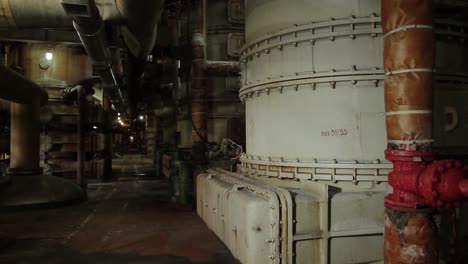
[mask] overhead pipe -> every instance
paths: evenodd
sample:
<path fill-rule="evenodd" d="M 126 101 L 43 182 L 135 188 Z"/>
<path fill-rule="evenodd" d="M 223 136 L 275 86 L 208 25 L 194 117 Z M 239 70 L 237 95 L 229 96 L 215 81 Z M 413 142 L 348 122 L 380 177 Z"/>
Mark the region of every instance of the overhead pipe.
<path fill-rule="evenodd" d="M 384 38 L 385 96 L 386 123 L 388 147 L 385 153 L 386 158 L 393 163 L 393 170 L 389 175 L 389 182 L 393 190 L 385 199 L 385 208 L 384 253 L 385 263 L 438 263 L 437 229 L 433 217 L 435 208 L 448 208 L 459 207 L 461 201 L 467 197 L 466 187 L 468 167 L 461 162 L 453 160 L 436 160 L 436 156 L 432 148 L 433 139 L 432 122 L 432 81 L 434 66 L 435 49 L 432 0 L 382 0 L 382 23 Z"/>
<path fill-rule="evenodd" d="M 16 72 L 6 67 L 7 66 L 0 65 L 0 79 L 1 83 L 8 84 L 14 84 L 14 87 L 8 88 L 3 86 L 0 90 L 0 98 L 16 103 L 21 104 L 30 104 L 36 102 L 36 100 L 39 100 L 40 105 L 47 103 L 48 99 L 47 91 L 33 82 L 24 78 Z"/>
<path fill-rule="evenodd" d="M 241 71 L 241 68 L 239 62 L 235 61 L 205 61 L 205 68 L 207 73 L 211 76 L 218 76 L 239 75 Z"/>
<path fill-rule="evenodd" d="M 61 0 L 66 13 L 73 17 L 73 25 L 86 51 L 93 62 L 94 66 L 98 69 L 98 73 L 103 83 L 104 87 L 110 88 L 114 88 L 118 91 L 116 101 L 123 102 L 124 100 L 113 71 L 112 64 L 113 64 L 108 44 L 104 22 L 94 0 Z M 86 12 L 82 12 L 81 10 L 86 10 Z"/>
<path fill-rule="evenodd" d="M 116 0 L 112 1 L 106 0 L 93 0 L 101 15 L 103 20 L 114 25 L 122 26 L 122 32 L 125 41 L 134 56 L 138 58 L 145 58 L 152 50 L 156 41 L 157 33 L 157 24 L 164 6 L 164 0 Z M 0 20 L 0 30 L 20 30 L 41 29 L 45 28 L 52 29 L 68 29 L 73 28 L 73 21 L 61 5 L 62 1 L 50 0 L 33 1 L 29 0 L 2 0 L 0 3 Z M 88 1 L 63 1 L 72 4 L 69 9 L 81 16 L 86 16 L 89 10 L 86 6 Z M 73 3 L 79 4 L 74 6 Z"/>

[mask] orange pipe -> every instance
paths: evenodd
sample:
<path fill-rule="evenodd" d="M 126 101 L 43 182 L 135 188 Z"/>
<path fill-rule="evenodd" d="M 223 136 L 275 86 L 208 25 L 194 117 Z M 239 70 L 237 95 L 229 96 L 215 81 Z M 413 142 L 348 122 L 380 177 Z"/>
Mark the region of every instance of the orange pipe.
<path fill-rule="evenodd" d="M 382 0 L 382 24 L 384 35 L 384 66 L 386 74 L 385 83 L 385 107 L 387 114 L 386 123 L 389 148 L 405 150 L 418 150 L 432 144 L 432 78 L 434 66 L 435 45 L 433 27 L 432 0 Z"/>

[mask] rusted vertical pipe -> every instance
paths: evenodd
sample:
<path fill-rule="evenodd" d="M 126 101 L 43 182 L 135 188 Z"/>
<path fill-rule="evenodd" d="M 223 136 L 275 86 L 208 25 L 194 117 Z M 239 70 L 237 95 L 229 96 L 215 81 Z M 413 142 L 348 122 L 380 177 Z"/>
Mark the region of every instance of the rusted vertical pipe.
<path fill-rule="evenodd" d="M 432 77 L 434 66 L 434 59 L 435 47 L 433 27 L 432 0 L 382 0 L 382 25 L 384 34 L 384 66 L 386 74 L 385 83 L 385 101 L 388 148 L 386 157 L 394 163 L 394 169 L 389 176 L 389 182 L 393 189 L 393 193 L 388 195 L 385 202 L 384 258 L 386 264 L 424 263 L 429 264 L 438 262 L 438 254 L 436 236 L 436 229 L 433 219 L 432 210 L 417 209 L 418 205 L 425 201 L 418 194 L 407 192 L 405 188 L 409 181 L 407 176 L 416 175 L 416 185 L 425 168 L 424 156 L 431 155 L 430 148 L 432 141 Z"/>
<path fill-rule="evenodd" d="M 207 86 L 205 72 L 205 66 L 206 54 L 205 50 L 206 46 L 205 40 L 206 30 L 206 0 L 197 0 L 195 7 L 195 16 L 193 28 L 194 28 L 192 39 L 192 97 L 191 116 L 193 124 L 192 134 L 194 158 L 199 165 L 204 164 L 204 146 L 207 139 L 207 107 L 206 103 L 207 91 Z"/>

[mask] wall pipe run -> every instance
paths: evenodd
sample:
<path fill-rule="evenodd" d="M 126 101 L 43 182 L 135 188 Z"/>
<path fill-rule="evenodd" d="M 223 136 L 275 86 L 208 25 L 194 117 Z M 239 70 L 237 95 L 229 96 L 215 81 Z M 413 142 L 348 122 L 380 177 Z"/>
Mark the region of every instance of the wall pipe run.
<path fill-rule="evenodd" d="M 394 170 L 389 174 L 389 183 L 394 190 L 385 197 L 386 214 L 385 212 L 384 251 L 385 263 L 438 263 L 437 228 L 434 219 L 435 208 L 450 208 L 459 207 L 461 202 L 466 196 L 467 173 L 468 169 L 462 162 L 451 160 L 436 160 L 436 156 L 431 147 L 433 141 L 432 134 L 432 78 L 434 66 L 435 45 L 433 23 L 433 8 L 431 0 L 382 0 L 382 23 L 384 38 L 385 96 L 386 122 L 388 147 L 385 153 L 387 159 L 393 163 Z"/>
<path fill-rule="evenodd" d="M 124 100 L 113 71 L 112 64 L 113 64 L 109 49 L 104 22 L 94 0 L 76 1 L 63 0 L 62 4 L 67 13 L 73 18 L 73 25 L 84 47 L 96 68 L 101 79 L 105 87 L 112 87 L 117 90 L 116 96 L 117 101 L 124 102 Z M 73 7 L 82 6 L 87 8 L 88 14 L 84 15 L 78 12 Z"/>
<path fill-rule="evenodd" d="M 192 97 L 191 116 L 193 124 L 192 134 L 193 144 L 193 150 L 195 157 L 199 164 L 205 163 L 205 151 L 204 146 L 207 140 L 207 97 L 208 91 L 207 82 L 209 77 L 223 76 L 239 74 L 241 69 L 238 62 L 226 61 L 208 61 L 206 57 L 206 0 L 199 0 L 195 2 L 194 10 L 195 16 L 193 28 L 192 43 Z"/>

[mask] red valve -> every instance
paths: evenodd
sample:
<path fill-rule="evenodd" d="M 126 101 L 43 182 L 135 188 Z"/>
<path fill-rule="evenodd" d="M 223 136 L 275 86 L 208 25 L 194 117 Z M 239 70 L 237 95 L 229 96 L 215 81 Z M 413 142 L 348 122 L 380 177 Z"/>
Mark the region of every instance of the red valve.
<path fill-rule="evenodd" d="M 386 196 L 385 201 L 386 206 L 392 208 L 398 208 L 402 207 L 409 208 L 437 207 L 442 208 L 446 208 L 459 207 L 462 200 L 468 196 L 468 182 L 467 175 L 468 167 L 464 167 L 463 163 L 458 161 L 448 160 L 434 161 L 434 153 L 427 151 L 408 151 L 386 150 L 386 158 L 393 162 L 394 167 L 393 171 L 389 174 L 389 183 L 393 188 L 393 193 Z"/>

